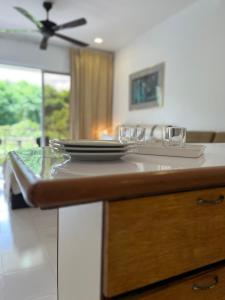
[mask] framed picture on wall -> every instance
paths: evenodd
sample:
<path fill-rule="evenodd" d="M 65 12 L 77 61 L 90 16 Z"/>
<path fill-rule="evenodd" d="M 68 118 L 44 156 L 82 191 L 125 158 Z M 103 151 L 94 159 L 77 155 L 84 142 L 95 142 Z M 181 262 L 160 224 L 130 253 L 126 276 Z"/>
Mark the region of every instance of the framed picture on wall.
<path fill-rule="evenodd" d="M 134 73 L 130 75 L 130 90 L 129 109 L 131 110 L 162 106 L 164 99 L 164 83 L 165 63 L 161 63 L 157 65 L 141 71 Z"/>

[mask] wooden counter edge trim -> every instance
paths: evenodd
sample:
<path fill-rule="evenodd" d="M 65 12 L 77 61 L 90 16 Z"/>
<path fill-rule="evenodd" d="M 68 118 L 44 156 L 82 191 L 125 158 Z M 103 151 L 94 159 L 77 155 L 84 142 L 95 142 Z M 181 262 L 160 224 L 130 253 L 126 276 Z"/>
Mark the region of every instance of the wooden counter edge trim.
<path fill-rule="evenodd" d="M 33 185 L 37 182 L 37 179 L 33 173 L 26 166 L 20 158 L 16 153 L 17 152 L 10 152 L 9 155 L 14 174 L 17 180 L 17 182 L 23 195 L 24 199 L 29 205 L 33 206 L 33 203 L 29 200 L 33 197 L 30 197 L 31 190 Z"/>
<path fill-rule="evenodd" d="M 106 176 L 100 176 L 88 178 L 52 180 L 44 181 L 38 181 L 29 188 L 30 201 L 36 206 L 42 208 L 53 208 L 92 202 L 108 200 L 107 201 L 128 199 L 178 192 L 201 189 L 219 187 L 225 186 L 225 167 L 209 167 L 201 169 L 193 169 L 169 171 L 152 172 Z"/>

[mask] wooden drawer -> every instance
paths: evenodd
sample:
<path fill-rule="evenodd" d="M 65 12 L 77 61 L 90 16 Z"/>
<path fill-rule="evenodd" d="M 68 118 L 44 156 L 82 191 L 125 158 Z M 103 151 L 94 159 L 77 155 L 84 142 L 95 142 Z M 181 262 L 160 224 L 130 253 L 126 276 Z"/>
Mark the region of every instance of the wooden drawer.
<path fill-rule="evenodd" d="M 150 291 L 141 292 L 136 294 L 125 297 L 117 298 L 123 300 L 185 300 L 225 300 L 225 267 L 218 269 L 195 276 L 185 280 L 179 281 L 176 283 L 163 287 Z"/>
<path fill-rule="evenodd" d="M 224 198 L 225 192 L 224 188 L 213 189 L 157 196 L 132 200 L 109 202 L 105 204 L 104 256 L 103 269 L 103 292 L 106 297 L 111 297 L 184 273 L 221 260 L 225 259 L 225 203 Z"/>

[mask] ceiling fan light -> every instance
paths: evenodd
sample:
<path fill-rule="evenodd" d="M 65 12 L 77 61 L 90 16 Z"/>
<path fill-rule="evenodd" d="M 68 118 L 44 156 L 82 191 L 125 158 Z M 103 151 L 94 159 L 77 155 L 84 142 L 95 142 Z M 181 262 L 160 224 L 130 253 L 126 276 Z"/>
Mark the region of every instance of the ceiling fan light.
<path fill-rule="evenodd" d="M 94 40 L 95 43 L 98 44 L 102 44 L 103 43 L 103 39 L 99 37 L 96 37 Z"/>

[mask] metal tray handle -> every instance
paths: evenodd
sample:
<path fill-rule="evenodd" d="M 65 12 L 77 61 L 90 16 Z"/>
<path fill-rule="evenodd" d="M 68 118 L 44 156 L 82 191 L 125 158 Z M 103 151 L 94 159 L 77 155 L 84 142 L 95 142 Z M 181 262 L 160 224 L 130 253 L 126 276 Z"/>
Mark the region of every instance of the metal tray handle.
<path fill-rule="evenodd" d="M 211 283 L 207 285 L 193 284 L 192 289 L 195 290 L 206 290 L 214 288 L 218 283 L 219 281 L 218 276 L 214 276 L 212 281 Z"/>
<path fill-rule="evenodd" d="M 201 198 L 197 199 L 197 204 L 200 205 L 214 205 L 222 203 L 224 200 L 224 195 L 221 195 L 215 199 L 205 199 Z"/>

